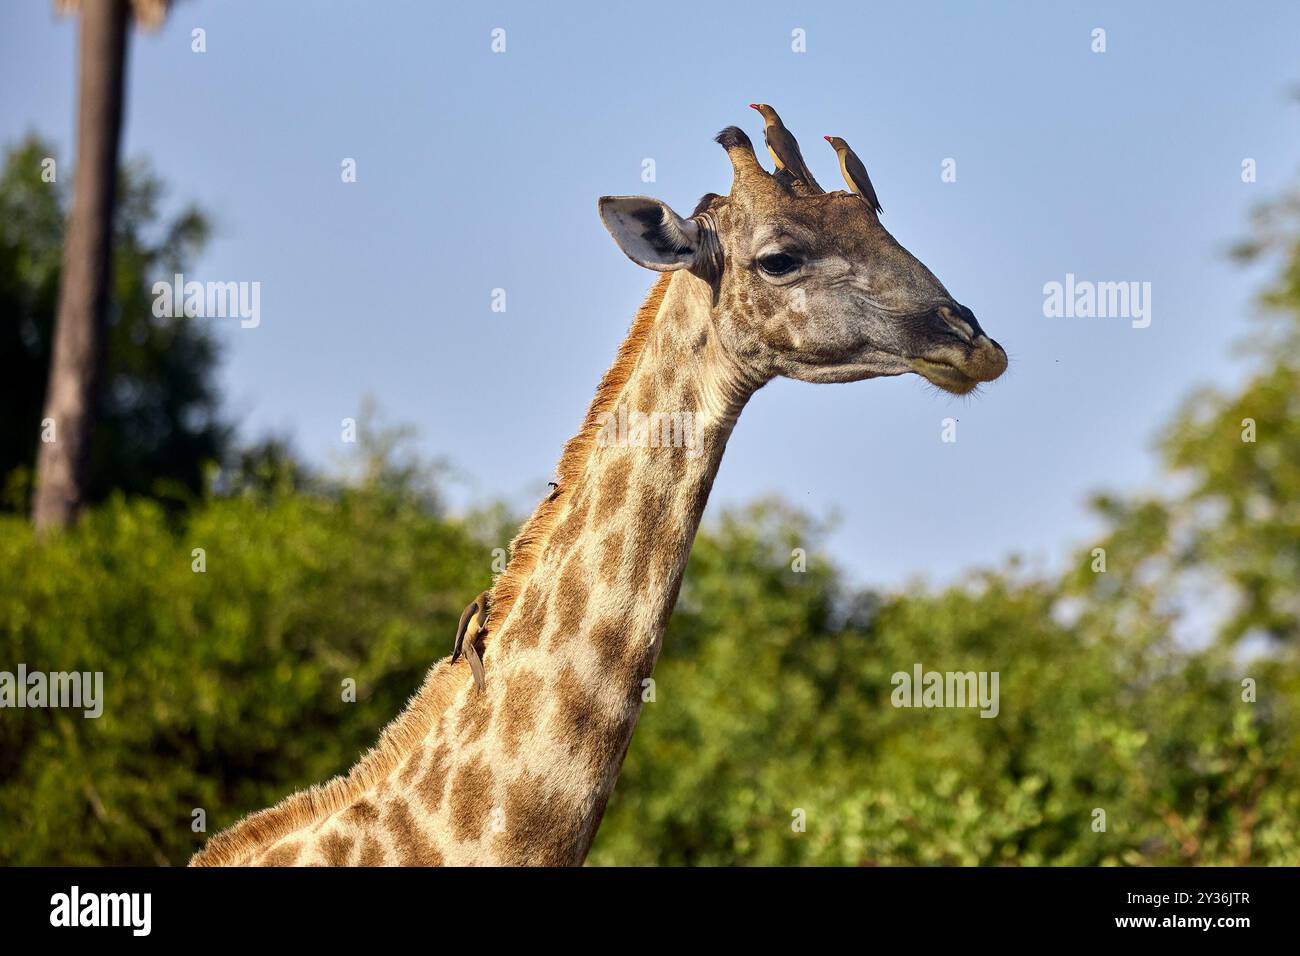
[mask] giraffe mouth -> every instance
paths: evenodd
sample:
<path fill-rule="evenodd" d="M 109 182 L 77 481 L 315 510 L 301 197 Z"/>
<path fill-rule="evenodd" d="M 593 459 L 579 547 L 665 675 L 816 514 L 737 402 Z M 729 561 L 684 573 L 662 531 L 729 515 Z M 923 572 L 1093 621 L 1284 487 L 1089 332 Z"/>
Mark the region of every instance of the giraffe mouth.
<path fill-rule="evenodd" d="M 910 361 L 911 368 L 927 380 L 947 392 L 958 395 L 968 394 L 980 384 L 980 380 L 967 374 L 955 366 L 943 361 L 915 358 Z"/>
<path fill-rule="evenodd" d="M 935 385 L 951 394 L 964 395 L 975 390 L 980 383 L 993 381 L 1004 373 L 1008 365 L 1006 353 L 999 344 L 977 329 L 972 336 L 968 326 L 965 335 L 958 332 L 956 337 L 962 341 L 947 341 L 924 357 L 918 356 L 908 360 L 909 367 Z"/>

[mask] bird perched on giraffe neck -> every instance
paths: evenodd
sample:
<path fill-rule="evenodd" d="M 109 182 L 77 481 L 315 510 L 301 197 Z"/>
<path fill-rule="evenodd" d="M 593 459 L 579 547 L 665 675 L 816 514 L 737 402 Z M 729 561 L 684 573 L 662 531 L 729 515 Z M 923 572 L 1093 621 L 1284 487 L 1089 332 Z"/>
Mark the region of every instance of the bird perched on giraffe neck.
<path fill-rule="evenodd" d="M 483 665 L 477 643 L 487 630 L 487 622 L 491 592 L 485 589 L 464 610 L 459 621 L 451 661 L 454 665 L 462 653 L 469 662 L 475 684 L 480 692 L 485 685 Z"/>
<path fill-rule="evenodd" d="M 828 135 L 824 137 L 836 152 L 842 174 L 851 191 L 865 200 L 878 216 L 883 211 L 864 165 L 843 138 Z"/>
<path fill-rule="evenodd" d="M 758 111 L 765 121 L 764 136 L 770 154 L 778 170 L 783 171 L 815 193 L 824 192 L 810 172 L 802 156 L 798 142 L 793 135 L 783 124 L 778 114 L 769 104 L 750 104 L 750 107 Z"/>

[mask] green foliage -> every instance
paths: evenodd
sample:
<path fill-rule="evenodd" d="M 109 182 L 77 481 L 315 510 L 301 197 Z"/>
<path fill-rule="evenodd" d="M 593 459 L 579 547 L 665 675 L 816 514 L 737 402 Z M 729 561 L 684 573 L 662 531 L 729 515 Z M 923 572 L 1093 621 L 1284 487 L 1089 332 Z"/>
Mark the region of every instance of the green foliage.
<path fill-rule="evenodd" d="M 100 422 L 93 440 L 90 500 L 100 501 L 113 491 L 186 499 L 202 490 L 204 463 L 224 456 L 230 431 L 219 419 L 215 374 L 218 348 L 204 320 L 159 318 L 152 314 L 152 284 L 182 270 L 198 255 L 208 236 L 207 220 L 193 207 L 163 219 L 163 184 L 142 164 L 132 164 L 121 172 L 114 238 L 114 283 Z M 26 512 L 48 377 L 62 261 L 62 242 L 68 189 L 62 164 L 56 183 L 42 181 L 42 160 L 56 155 L 51 145 L 32 136 L 10 151 L 0 175 L 0 314 L 0 400 L 6 412 L 0 419 L 0 507 Z"/>
<path fill-rule="evenodd" d="M 1154 626 L 1144 637 L 1097 633 L 1092 615 L 1061 624 L 1064 591 L 991 573 L 936 595 L 917 590 L 884 598 L 850 592 L 816 552 L 818 528 L 777 503 L 723 516 L 701 535 L 632 751 L 593 852 L 593 863 L 1026 864 L 1300 862 L 1293 824 L 1300 807 L 1295 750 L 1300 737 L 1300 677 L 1293 661 L 1271 660 L 1249 670 L 1262 687 L 1259 705 L 1240 701 L 1240 669 L 1220 650 L 1180 651 Z M 329 497 L 264 489 L 203 504 L 175 522 L 152 502 L 111 500 L 66 535 L 36 543 L 18 518 L 0 518 L 0 648 L 9 667 L 105 671 L 106 704 L 99 720 L 60 710 L 6 711 L 0 731 L 0 863 L 182 863 L 202 839 L 189 829 L 191 808 L 208 808 L 209 831 L 348 767 L 417 686 L 428 663 L 443 654 L 465 596 L 483 584 L 490 550 L 466 528 L 389 493 L 354 489 Z M 994 720 L 970 712 L 891 707 L 891 675 L 920 661 L 927 669 L 1000 671 L 1001 711 Z M 805 573 L 790 569 L 794 546 L 813 552 Z M 341 681 L 356 679 L 358 703 L 342 703 Z M 1107 832 L 1092 832 L 1094 808 L 1106 811 Z M 194 547 L 205 550 L 206 572 L 192 571 Z M 806 833 L 790 828 L 796 808 L 806 812 Z"/>
<path fill-rule="evenodd" d="M 207 808 L 209 833 L 301 786 L 346 770 L 419 685 L 430 662 L 446 654 L 463 602 L 487 582 L 490 554 L 459 525 L 379 491 L 351 490 L 332 498 L 291 495 L 246 496 L 210 501 L 173 523 L 157 503 L 112 499 L 66 534 L 37 542 L 20 518 L 0 516 L 0 655 L 4 669 L 103 671 L 105 704 L 98 720 L 67 710 L 5 710 L 0 728 L 0 864 L 182 864 L 205 837 L 190 830 L 192 808 Z M 356 681 L 356 703 L 342 702 L 343 679 Z M 205 549 L 206 572 L 193 572 L 193 548 Z"/>
<path fill-rule="evenodd" d="M 1015 582 L 1012 575 L 985 574 L 936 595 L 916 590 L 879 600 L 866 620 L 838 613 L 836 576 L 824 567 L 792 572 L 788 547 L 813 545 L 817 535 L 799 516 L 768 505 L 729 518 L 698 542 L 656 676 L 656 701 L 647 704 L 591 859 L 596 864 L 1067 865 L 1300 862 L 1293 824 L 1300 807 L 1295 741 L 1300 737 L 1296 665 L 1274 661 L 1249 671 L 1265 686 L 1268 705 L 1243 703 L 1238 682 L 1244 672 L 1220 651 L 1184 652 L 1153 632 L 1128 636 L 1090 634 L 1087 617 L 1066 625 L 1063 593 L 1043 582 Z M 891 675 L 917 663 L 929 670 L 999 670 L 1001 708 L 997 718 L 982 719 L 975 710 L 921 710 L 891 706 Z M 1106 832 L 1093 832 L 1094 809 L 1105 810 Z M 805 813 L 806 832 L 793 829 L 798 809 Z"/>

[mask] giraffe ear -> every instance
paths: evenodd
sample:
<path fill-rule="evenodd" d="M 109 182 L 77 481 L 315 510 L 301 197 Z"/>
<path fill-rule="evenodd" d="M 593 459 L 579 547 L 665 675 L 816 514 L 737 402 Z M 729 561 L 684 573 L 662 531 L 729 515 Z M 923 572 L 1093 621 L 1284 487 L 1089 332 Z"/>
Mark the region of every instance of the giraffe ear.
<path fill-rule="evenodd" d="M 599 199 L 599 212 L 604 225 L 627 256 L 641 266 L 658 271 L 670 271 L 690 267 L 696 260 L 701 244 L 700 225 L 692 220 L 684 220 L 662 201 L 646 196 L 606 196 Z"/>

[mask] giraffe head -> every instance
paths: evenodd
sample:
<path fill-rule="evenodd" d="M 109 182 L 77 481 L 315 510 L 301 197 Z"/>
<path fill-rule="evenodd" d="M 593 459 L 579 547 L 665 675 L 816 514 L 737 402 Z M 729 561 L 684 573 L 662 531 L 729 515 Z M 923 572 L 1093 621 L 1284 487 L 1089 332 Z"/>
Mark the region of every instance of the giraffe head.
<path fill-rule="evenodd" d="M 706 194 L 691 217 L 682 217 L 660 200 L 645 196 L 602 197 L 599 206 L 602 220 L 625 253 L 640 265 L 658 271 L 686 269 L 712 286 L 712 320 L 722 345 L 749 376 L 760 381 L 782 376 L 813 382 L 843 382 L 915 372 L 946 391 L 962 395 L 1001 375 L 1008 363 L 1004 350 L 986 335 L 970 309 L 956 301 L 929 269 L 894 240 L 867 203 L 847 192 L 824 193 L 815 187 L 793 182 L 785 173 L 770 174 L 758 163 L 747 135 L 731 126 L 717 136 L 734 167 L 730 195 Z"/>

